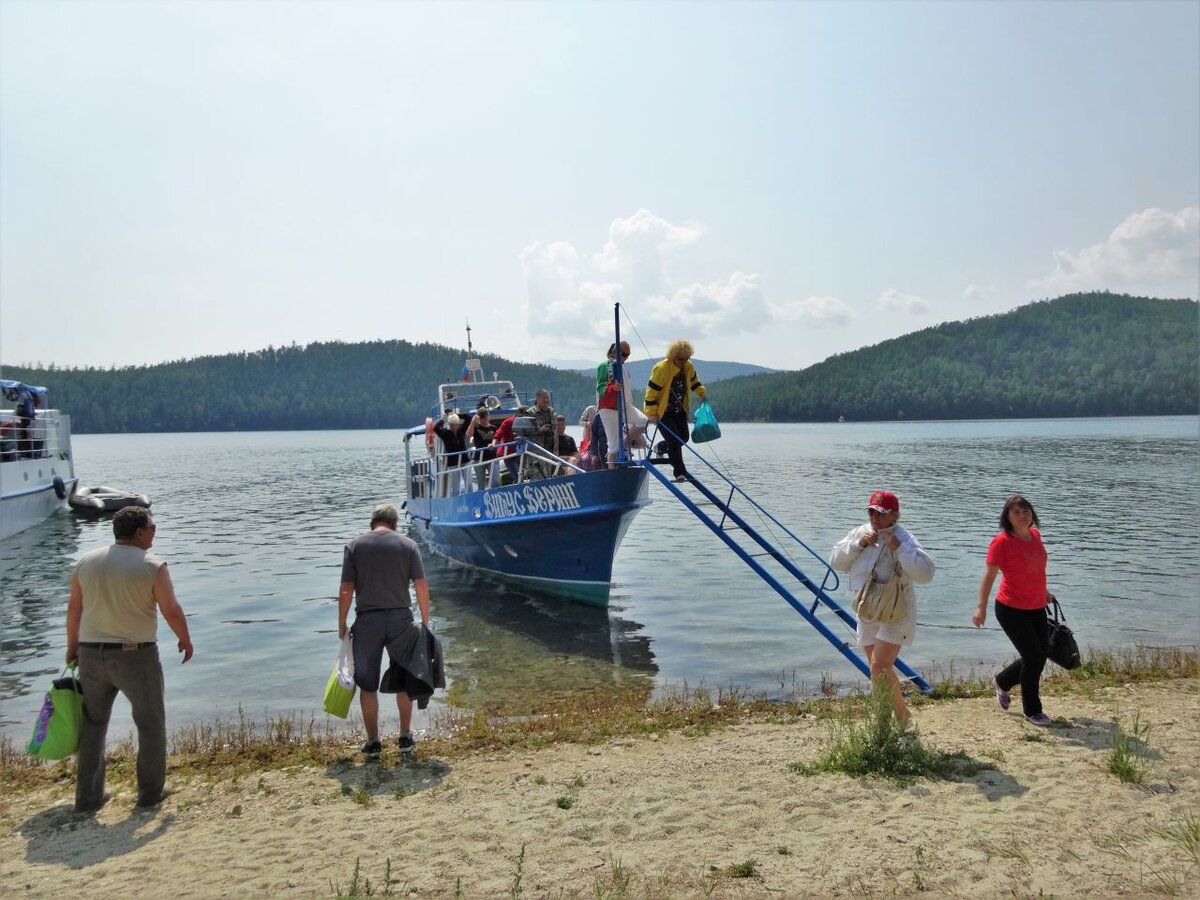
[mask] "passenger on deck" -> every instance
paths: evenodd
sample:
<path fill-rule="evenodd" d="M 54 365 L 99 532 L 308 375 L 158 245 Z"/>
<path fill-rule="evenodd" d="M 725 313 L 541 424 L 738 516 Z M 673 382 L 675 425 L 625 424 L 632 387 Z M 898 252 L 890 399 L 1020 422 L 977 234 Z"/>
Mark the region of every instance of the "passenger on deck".
<path fill-rule="evenodd" d="M 23 458 L 30 458 L 41 455 L 40 448 L 35 446 L 33 425 L 36 414 L 36 408 L 41 402 L 41 397 L 25 385 L 21 385 L 18 389 L 16 403 L 14 411 L 18 421 L 18 429 L 17 443 L 18 455 Z"/>
<path fill-rule="evenodd" d="M 503 420 L 496 429 L 493 439 L 493 444 L 497 457 L 503 459 L 506 471 L 502 474 L 506 477 L 505 483 L 516 483 L 519 473 L 519 457 L 512 446 L 505 447 L 501 445 L 510 444 L 515 440 L 513 426 L 516 418 L 529 415 L 529 409 L 525 407 L 518 407 L 516 414 Z"/>
<path fill-rule="evenodd" d="M 587 471 L 595 471 L 607 467 L 607 442 L 601 418 L 597 415 L 593 417 L 587 429 L 587 449 L 580 454 L 580 466 Z"/>
<path fill-rule="evenodd" d="M 555 444 L 551 451 L 567 462 L 578 465 L 579 461 L 579 450 L 573 437 L 566 433 L 566 423 L 565 416 L 556 413 L 555 420 Z M 573 470 L 560 466 L 558 474 L 564 474 Z"/>
<path fill-rule="evenodd" d="M 579 424 L 583 431 L 583 436 L 579 444 L 579 448 L 581 455 L 586 452 L 590 445 L 591 435 L 591 425 L 596 416 L 597 409 L 594 404 L 586 407 L 580 417 Z"/>
<path fill-rule="evenodd" d="M 548 389 L 542 388 L 535 393 L 535 404 L 529 413 L 535 420 L 537 424 L 537 436 L 535 440 L 544 448 L 553 451 L 555 440 L 555 420 L 556 412 L 550 404 L 550 395 Z"/>
<path fill-rule="evenodd" d="M 624 398 L 624 414 L 631 446 L 638 446 L 648 420 L 633 399 L 632 387 L 622 368 L 622 380 L 617 382 L 615 363 L 618 345 L 614 344 L 608 349 L 606 361 L 597 368 L 597 410 L 604 429 L 607 446 L 607 462 L 610 467 L 615 463 L 620 445 L 618 404 L 619 398 Z M 621 357 L 624 362 L 630 355 L 630 345 L 623 341 L 620 346 Z"/>
<path fill-rule="evenodd" d="M 695 392 L 702 401 L 706 399 L 706 389 L 700 381 L 690 360 L 694 352 L 691 343 L 682 339 L 676 339 L 669 345 L 665 359 L 656 364 L 650 374 L 645 394 L 645 412 L 651 424 L 662 423 L 660 447 L 671 461 L 675 483 L 687 481 L 687 471 L 683 461 L 682 446 L 690 437 L 688 424 L 691 392 Z"/>
<path fill-rule="evenodd" d="M 481 405 L 472 418 L 465 433 L 465 440 L 474 447 L 473 458 L 477 482 L 481 491 L 494 482 L 493 463 L 497 456 L 497 452 L 491 445 L 497 427 L 490 418 L 490 412 L 486 406 Z"/>
<path fill-rule="evenodd" d="M 455 412 L 449 412 L 446 416 L 434 423 L 433 430 L 442 442 L 446 456 L 445 464 L 449 470 L 444 477 L 443 488 L 443 495 L 459 493 L 465 488 L 463 474 L 454 470 L 464 465 L 468 460 L 465 437 L 469 423 Z"/>

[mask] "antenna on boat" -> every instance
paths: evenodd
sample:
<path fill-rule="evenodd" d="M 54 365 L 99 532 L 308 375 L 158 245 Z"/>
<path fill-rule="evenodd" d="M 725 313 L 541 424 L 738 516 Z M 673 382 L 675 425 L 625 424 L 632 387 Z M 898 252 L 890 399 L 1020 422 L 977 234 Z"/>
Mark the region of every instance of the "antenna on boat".
<path fill-rule="evenodd" d="M 469 323 L 469 319 L 466 320 L 466 328 L 468 344 L 468 356 L 473 356 L 473 350 L 471 338 L 471 327 Z"/>
<path fill-rule="evenodd" d="M 625 405 L 625 393 L 623 389 L 619 395 L 617 406 L 618 420 L 618 444 L 616 462 L 623 464 L 630 462 L 630 455 L 625 431 L 627 420 Z M 614 302 L 614 325 L 615 341 L 614 346 L 616 351 L 613 363 L 614 377 L 622 384 L 625 376 L 621 353 L 620 316 L 620 302 Z"/>

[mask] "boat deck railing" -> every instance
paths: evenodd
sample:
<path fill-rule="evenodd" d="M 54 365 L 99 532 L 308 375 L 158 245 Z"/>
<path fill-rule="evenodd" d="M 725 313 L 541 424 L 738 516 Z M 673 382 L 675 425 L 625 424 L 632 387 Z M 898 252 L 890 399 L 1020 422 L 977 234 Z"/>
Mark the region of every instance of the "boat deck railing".
<path fill-rule="evenodd" d="M 511 381 L 503 380 L 488 381 L 469 381 L 441 384 L 438 391 L 439 402 L 431 407 L 428 414 L 435 419 L 452 412 L 469 416 L 482 406 L 495 414 L 515 414 L 519 406 L 533 406 L 535 394 L 531 392 L 518 392 Z"/>
<path fill-rule="evenodd" d="M 14 412 L 0 412 L 0 462 L 11 462 L 25 459 L 66 458 L 69 445 L 65 429 L 68 418 L 57 410 L 39 410 L 32 420 L 23 419 Z"/>
<path fill-rule="evenodd" d="M 839 577 L 826 560 L 689 444 L 682 445 L 707 471 L 703 478 L 697 477 L 700 467 L 690 464 L 686 483 L 699 491 L 700 499 L 694 499 L 681 483 L 676 483 L 659 470 L 655 460 L 643 461 L 665 487 L 707 526 L 767 584 L 786 601 L 864 675 L 870 678 L 870 667 L 851 645 L 857 629 L 857 620 L 830 595 L 839 587 Z M 818 565 L 818 581 L 804 572 L 778 534 L 785 535 Z M 899 657 L 894 665 L 901 675 L 927 694 L 932 686 Z M 812 597 L 811 603 L 797 596 L 794 586 L 797 581 Z M 834 622 L 828 624 L 821 617 L 822 613 L 833 616 Z M 842 627 L 843 635 L 834 631 L 829 624 Z M 709 486 L 710 480 L 718 483 L 717 489 Z M 669 432 L 660 422 L 658 427 Z M 756 517 L 759 525 L 750 522 Z"/>
<path fill-rule="evenodd" d="M 435 453 L 408 459 L 408 470 L 410 474 L 409 497 L 444 498 L 497 486 L 519 484 L 585 470 L 576 464 L 560 457 L 529 439 L 522 437 L 490 447 L 491 454 L 482 449 L 473 449 L 462 452 Z M 417 428 L 406 434 L 406 442 L 411 446 L 411 438 L 423 432 Z"/>

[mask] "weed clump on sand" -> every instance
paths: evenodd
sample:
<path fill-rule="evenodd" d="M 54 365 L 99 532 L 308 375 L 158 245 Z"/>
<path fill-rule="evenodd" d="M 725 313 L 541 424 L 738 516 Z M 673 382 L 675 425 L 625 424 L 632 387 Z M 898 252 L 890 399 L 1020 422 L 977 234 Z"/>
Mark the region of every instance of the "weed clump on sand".
<path fill-rule="evenodd" d="M 360 865 L 360 858 L 356 858 L 350 882 L 344 890 L 340 885 L 330 881 L 330 888 L 336 900 L 350 900 L 356 898 L 375 896 L 394 896 L 393 886 L 394 882 L 391 876 L 391 868 L 390 857 L 386 858 L 382 883 L 376 884 L 361 874 Z"/>
<path fill-rule="evenodd" d="M 879 685 L 859 702 L 846 704 L 842 712 L 832 720 L 832 738 L 826 752 L 814 763 L 793 763 L 789 768 L 798 774 L 804 775 L 837 772 L 859 777 L 881 777 L 907 784 L 919 777 L 944 778 L 975 774 L 988 766 L 970 759 L 964 752 L 949 754 L 924 746 L 916 735 L 905 734 L 893 711 L 891 692 L 887 685 Z"/>
<path fill-rule="evenodd" d="M 1132 721 L 1132 733 L 1126 732 L 1118 721 L 1113 732 L 1113 746 L 1108 763 L 1108 771 L 1125 783 L 1141 784 L 1148 766 L 1148 739 L 1150 726 L 1140 722 L 1140 713 L 1135 711 Z"/>

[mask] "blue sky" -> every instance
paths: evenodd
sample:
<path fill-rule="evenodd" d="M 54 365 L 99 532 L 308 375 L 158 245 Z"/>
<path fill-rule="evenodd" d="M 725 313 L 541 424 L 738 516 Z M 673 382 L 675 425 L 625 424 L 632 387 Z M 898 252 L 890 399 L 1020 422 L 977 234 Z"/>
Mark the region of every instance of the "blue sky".
<path fill-rule="evenodd" d="M 6 364 L 127 365 L 319 340 L 403 339 L 462 345 L 469 317 L 477 349 L 528 361 L 599 358 L 610 339 L 613 301 L 622 302 L 637 357 L 659 355 L 672 337 L 689 336 L 701 357 L 794 368 L 940 322 L 1001 312 L 1040 298 L 1097 288 L 1152 296 L 1200 296 L 1200 3 L 957 3 L 37 3 L 0 0 L 0 359 Z"/>

